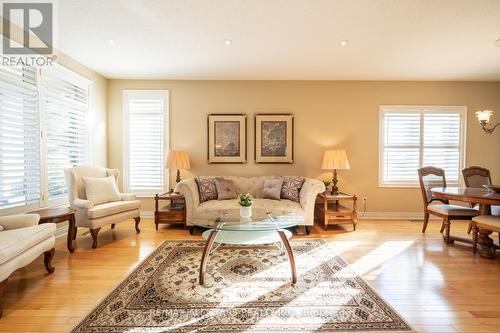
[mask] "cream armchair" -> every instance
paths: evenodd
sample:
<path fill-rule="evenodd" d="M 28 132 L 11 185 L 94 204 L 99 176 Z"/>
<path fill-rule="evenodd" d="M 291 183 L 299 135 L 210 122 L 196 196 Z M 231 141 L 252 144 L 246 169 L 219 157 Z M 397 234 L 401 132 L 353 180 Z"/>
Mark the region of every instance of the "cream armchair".
<path fill-rule="evenodd" d="M 103 225 L 110 224 L 113 229 L 116 223 L 122 222 L 132 218 L 135 220 L 135 229 L 138 234 L 140 231 L 139 227 L 140 219 L 140 201 L 136 200 L 135 194 L 120 193 L 121 201 L 109 202 L 101 204 L 95 205 L 86 198 L 86 193 L 82 177 L 92 177 L 97 178 L 114 176 L 116 181 L 119 175 L 119 171 L 115 169 L 110 169 L 94 166 L 76 166 L 65 170 L 66 180 L 68 187 L 68 194 L 71 207 L 76 210 L 75 228 L 74 232 L 75 238 L 78 227 L 89 228 L 93 239 L 92 248 L 97 248 L 97 235 Z"/>
<path fill-rule="evenodd" d="M 10 275 L 16 270 L 29 264 L 39 257 L 44 252 L 44 260 L 47 271 L 52 274 L 55 270 L 51 263 L 55 253 L 55 248 L 54 250 L 56 225 L 53 223 L 46 223 L 38 225 L 40 217 L 35 214 L 27 214 L 23 215 L 5 216 L 0 217 L 0 257 L 0 298 L 3 294 L 5 286 Z M 0 318 L 2 314 L 2 309 L 0 306 Z"/>

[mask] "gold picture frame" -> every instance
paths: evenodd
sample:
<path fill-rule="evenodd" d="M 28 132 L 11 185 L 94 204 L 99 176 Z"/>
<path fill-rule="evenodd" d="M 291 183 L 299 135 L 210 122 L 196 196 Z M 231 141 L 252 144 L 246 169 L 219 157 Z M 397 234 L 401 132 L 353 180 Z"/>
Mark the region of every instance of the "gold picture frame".
<path fill-rule="evenodd" d="M 208 134 L 207 155 L 207 160 L 209 164 L 215 164 L 219 163 L 224 164 L 245 164 L 247 161 L 247 118 L 246 114 L 209 114 L 207 118 L 207 130 Z"/>
<path fill-rule="evenodd" d="M 254 128 L 255 138 L 254 142 L 255 162 L 260 163 L 291 164 L 294 162 L 294 118 L 293 114 L 255 114 Z"/>

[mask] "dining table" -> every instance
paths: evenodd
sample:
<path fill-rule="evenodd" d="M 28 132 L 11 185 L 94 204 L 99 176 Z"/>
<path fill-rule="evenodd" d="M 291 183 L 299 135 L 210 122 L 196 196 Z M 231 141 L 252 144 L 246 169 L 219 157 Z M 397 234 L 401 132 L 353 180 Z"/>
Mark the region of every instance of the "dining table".
<path fill-rule="evenodd" d="M 450 200 L 464 202 L 471 204 L 475 204 L 479 205 L 479 215 L 491 215 L 491 205 L 500 205 L 500 193 L 483 188 L 461 187 L 438 187 L 431 189 L 432 195 L 436 198 L 446 200 Z M 479 234 L 478 241 L 480 249 L 479 252 L 482 257 L 489 258 L 494 257 L 494 252 L 498 247 L 489 236 L 492 232 L 484 232 Z M 454 236 L 450 236 L 451 241 L 458 241 L 468 243 L 472 243 L 472 239 L 463 237 Z"/>

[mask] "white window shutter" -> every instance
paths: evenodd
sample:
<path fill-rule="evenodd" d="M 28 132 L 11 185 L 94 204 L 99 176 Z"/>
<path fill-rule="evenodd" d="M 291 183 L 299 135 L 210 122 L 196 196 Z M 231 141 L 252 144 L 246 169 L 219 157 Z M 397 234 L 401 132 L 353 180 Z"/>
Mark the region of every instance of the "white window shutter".
<path fill-rule="evenodd" d="M 164 165 L 164 158 L 166 143 L 168 95 L 166 91 L 125 91 L 124 93 L 126 131 L 125 146 L 126 155 L 125 164 L 125 190 L 136 193 L 149 195 L 163 191 L 166 187 L 166 181 Z"/>
<path fill-rule="evenodd" d="M 7 208 L 26 205 L 38 204 L 40 200 L 40 143 L 39 128 L 38 95 L 36 84 L 36 70 L 29 67 L 11 67 L 1 66 L 0 71 L 0 194 L 0 208 Z"/>
<path fill-rule="evenodd" d="M 44 117 L 44 126 L 46 138 L 46 159 L 47 187 L 48 199 L 66 198 L 67 192 L 64 169 L 74 166 L 88 163 L 88 127 L 87 123 L 88 113 L 88 93 L 89 87 L 88 83 L 73 79 L 69 74 L 55 68 L 47 68 L 42 71 L 42 89 Z"/>

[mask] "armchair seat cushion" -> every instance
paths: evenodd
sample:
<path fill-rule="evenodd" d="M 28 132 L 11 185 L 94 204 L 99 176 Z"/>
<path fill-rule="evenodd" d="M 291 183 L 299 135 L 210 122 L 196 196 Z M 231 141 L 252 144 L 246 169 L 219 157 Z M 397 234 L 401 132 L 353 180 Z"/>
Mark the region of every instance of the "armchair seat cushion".
<path fill-rule="evenodd" d="M 39 243 L 54 236 L 56 229 L 56 224 L 52 223 L 44 223 L 44 224 L 21 228 L 17 229 L 5 230 L 0 233 L 0 265 L 28 250 Z"/>
<path fill-rule="evenodd" d="M 453 216 L 475 216 L 479 215 L 479 214 L 478 210 L 457 205 L 435 204 L 437 205 L 430 205 L 427 207 L 428 211 L 437 213 L 442 215 Z"/>
<path fill-rule="evenodd" d="M 95 219 L 128 211 L 135 210 L 139 210 L 141 202 L 137 200 L 131 200 L 129 201 L 120 201 L 110 202 L 94 206 L 93 208 L 88 210 L 87 213 L 89 219 Z"/>

